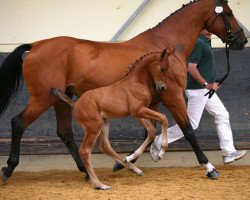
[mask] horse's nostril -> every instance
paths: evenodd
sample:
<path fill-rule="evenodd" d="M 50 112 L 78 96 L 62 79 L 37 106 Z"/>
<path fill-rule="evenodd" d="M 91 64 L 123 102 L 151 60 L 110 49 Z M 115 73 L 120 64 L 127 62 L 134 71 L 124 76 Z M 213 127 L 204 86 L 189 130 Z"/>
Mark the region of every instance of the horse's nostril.
<path fill-rule="evenodd" d="M 244 44 L 247 44 L 248 42 L 248 40 L 246 38 L 244 41 Z"/>

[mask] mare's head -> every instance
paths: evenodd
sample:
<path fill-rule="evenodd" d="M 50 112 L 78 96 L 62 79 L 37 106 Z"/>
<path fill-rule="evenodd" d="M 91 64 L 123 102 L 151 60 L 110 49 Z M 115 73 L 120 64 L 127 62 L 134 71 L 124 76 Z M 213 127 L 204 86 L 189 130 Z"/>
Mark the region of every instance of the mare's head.
<path fill-rule="evenodd" d="M 243 49 L 247 42 L 248 42 L 243 30 L 238 23 L 235 17 L 234 16 L 232 11 L 228 5 L 228 1 L 226 0 L 210 0 L 214 2 L 214 7 L 209 14 L 209 18 L 205 27 L 209 32 L 213 33 L 222 39 L 222 41 L 228 44 L 230 49 L 236 50 L 240 50 Z"/>
<path fill-rule="evenodd" d="M 154 61 L 151 65 L 150 68 L 150 72 L 154 82 L 155 83 L 157 92 L 163 92 L 165 89 L 166 91 L 165 75 L 163 74 L 167 73 L 167 71 L 169 67 L 169 61 L 168 56 L 173 53 L 174 50 L 171 50 L 170 54 L 169 52 L 168 54 L 167 49 L 165 49 L 161 52 L 160 59 L 158 59 L 156 63 Z"/>

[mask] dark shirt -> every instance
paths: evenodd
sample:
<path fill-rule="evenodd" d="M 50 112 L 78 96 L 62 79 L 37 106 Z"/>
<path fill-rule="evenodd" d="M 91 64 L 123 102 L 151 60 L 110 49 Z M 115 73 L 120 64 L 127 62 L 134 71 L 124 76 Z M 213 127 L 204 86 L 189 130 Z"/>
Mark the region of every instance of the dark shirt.
<path fill-rule="evenodd" d="M 200 35 L 190 56 L 188 60 L 189 63 L 193 63 L 197 64 L 197 68 L 202 77 L 209 83 L 215 82 L 215 71 L 214 54 L 211 45 L 211 40 L 202 35 Z M 199 83 L 188 73 L 187 80 L 187 89 L 202 89 L 205 87 Z"/>

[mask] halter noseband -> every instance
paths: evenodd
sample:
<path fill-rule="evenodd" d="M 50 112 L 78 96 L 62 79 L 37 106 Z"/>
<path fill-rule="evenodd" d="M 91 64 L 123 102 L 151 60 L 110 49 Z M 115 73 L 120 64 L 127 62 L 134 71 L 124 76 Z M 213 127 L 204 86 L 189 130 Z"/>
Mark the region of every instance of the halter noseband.
<path fill-rule="evenodd" d="M 212 27 L 216 20 L 219 15 L 221 16 L 224 22 L 226 31 L 227 33 L 226 44 L 230 45 L 235 42 L 238 38 L 235 35 L 240 32 L 243 32 L 243 30 L 244 29 L 240 28 L 234 32 L 232 32 L 232 27 L 228 19 L 225 14 L 223 7 L 222 8 L 220 0 L 215 0 L 216 5 L 215 9 L 216 15 L 212 23 L 208 28 L 208 29 Z M 229 2 L 226 0 L 224 0 L 224 2 Z"/>

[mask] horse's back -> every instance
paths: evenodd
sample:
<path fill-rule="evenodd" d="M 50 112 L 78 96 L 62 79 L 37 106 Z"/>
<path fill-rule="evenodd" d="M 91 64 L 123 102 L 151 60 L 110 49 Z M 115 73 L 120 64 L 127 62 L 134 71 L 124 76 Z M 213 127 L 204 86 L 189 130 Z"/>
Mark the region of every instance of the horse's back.
<path fill-rule="evenodd" d="M 125 74 L 128 67 L 138 58 L 143 54 L 146 50 L 134 45 L 131 41 L 115 43 L 111 42 L 99 42 L 62 36 L 53 38 L 47 39 L 32 43 L 32 48 L 25 59 L 23 66 L 24 76 L 30 91 L 36 86 L 45 87 L 47 91 L 51 87 L 59 88 L 64 91 L 67 87 L 71 86 L 73 88 L 73 93 L 79 96 L 84 92 L 99 87 L 109 85 L 121 79 Z"/>

